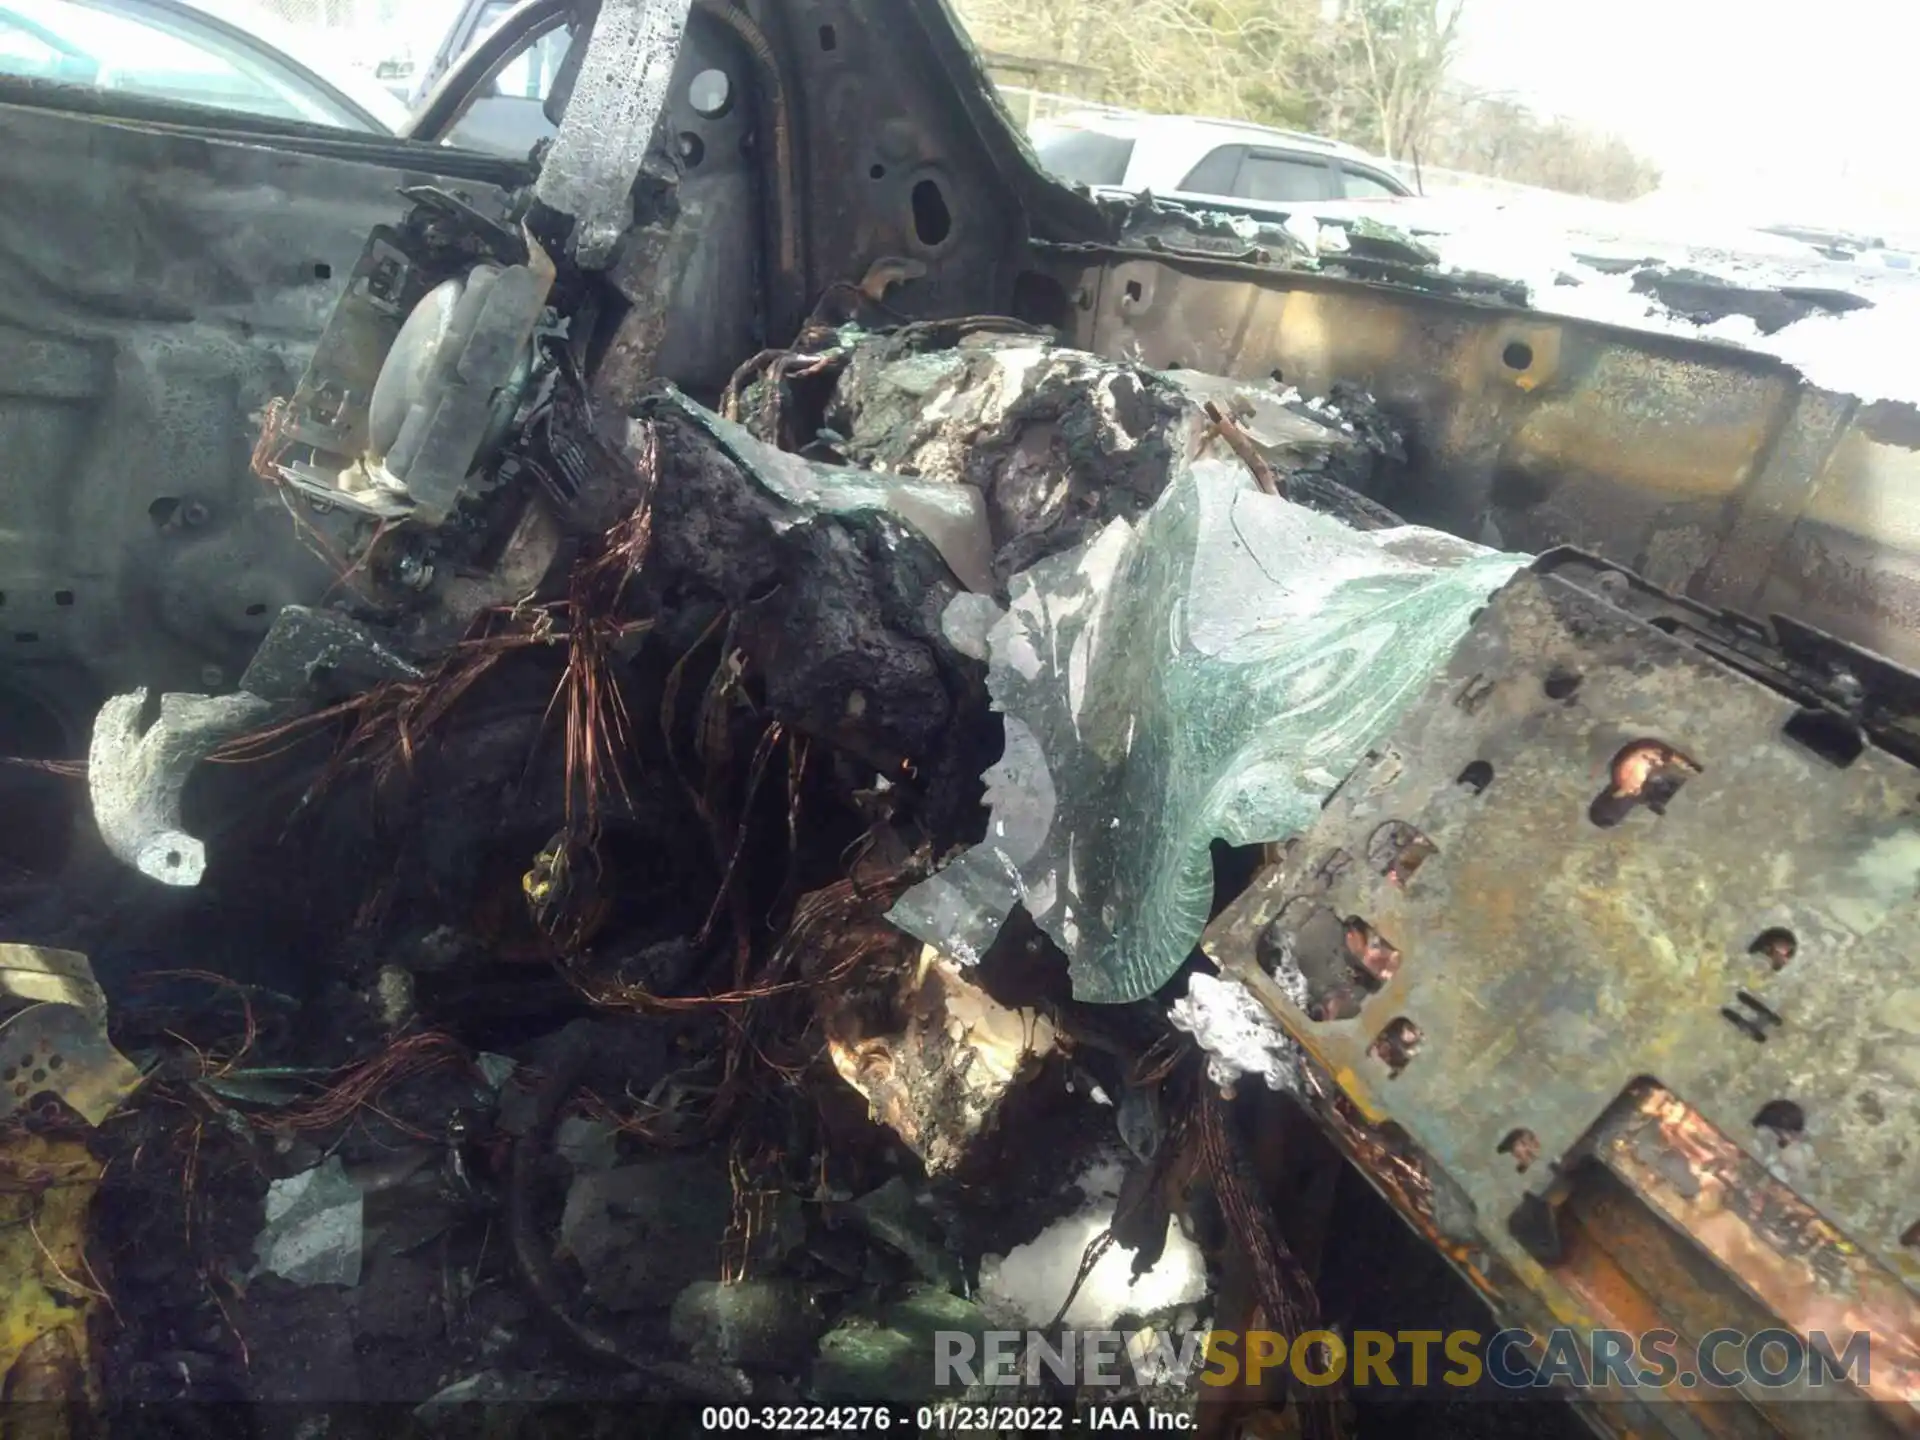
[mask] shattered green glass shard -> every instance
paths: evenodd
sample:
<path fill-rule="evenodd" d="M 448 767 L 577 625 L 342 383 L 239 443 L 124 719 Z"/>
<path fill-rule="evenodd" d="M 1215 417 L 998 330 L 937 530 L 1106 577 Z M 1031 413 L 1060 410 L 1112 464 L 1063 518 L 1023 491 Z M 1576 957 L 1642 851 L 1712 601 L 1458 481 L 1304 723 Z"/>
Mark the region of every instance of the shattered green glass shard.
<path fill-rule="evenodd" d="M 1442 666 L 1482 603 L 1527 560 L 1413 526 L 1359 533 L 1331 518 L 1260 492 L 1231 457 L 1205 455 L 1177 466 L 1166 492 L 1136 526 L 1117 520 L 1085 546 L 1047 560 L 1013 578 L 1010 609 L 988 631 L 991 694 L 1006 717 L 1006 753 L 986 775 L 991 816 L 985 840 L 900 899 L 890 918 L 908 932 L 968 962 L 985 951 L 1018 903 L 1067 954 L 1076 998 L 1122 1004 L 1153 993 L 1177 971 L 1204 929 L 1212 898 L 1211 840 L 1239 845 L 1283 840 L 1305 829 L 1326 797 Z M 953 617 L 977 632 L 978 615 Z"/>

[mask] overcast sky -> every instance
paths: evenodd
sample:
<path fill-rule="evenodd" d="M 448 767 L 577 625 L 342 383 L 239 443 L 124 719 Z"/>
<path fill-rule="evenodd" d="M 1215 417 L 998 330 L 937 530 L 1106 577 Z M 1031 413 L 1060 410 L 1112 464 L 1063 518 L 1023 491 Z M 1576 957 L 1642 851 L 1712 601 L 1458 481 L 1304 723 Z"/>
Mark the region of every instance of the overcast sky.
<path fill-rule="evenodd" d="M 1675 191 L 1808 223 L 1920 225 L 1920 0 L 1471 0 L 1467 0 L 1461 78 L 1481 88 L 1514 92 L 1530 104 L 1617 132 L 1663 166 Z"/>

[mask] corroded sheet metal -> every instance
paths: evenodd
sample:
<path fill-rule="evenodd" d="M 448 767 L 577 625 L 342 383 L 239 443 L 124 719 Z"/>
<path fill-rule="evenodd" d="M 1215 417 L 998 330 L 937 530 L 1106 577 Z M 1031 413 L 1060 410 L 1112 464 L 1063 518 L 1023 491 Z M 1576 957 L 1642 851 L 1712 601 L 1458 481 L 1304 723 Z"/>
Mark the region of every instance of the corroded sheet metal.
<path fill-rule="evenodd" d="M 1540 551 L 1567 544 L 1593 551 L 1699 601 L 1761 614 L 1781 610 L 1909 664 L 1920 664 L 1920 424 L 1910 406 L 1859 403 L 1809 386 L 1780 361 L 1731 347 L 1488 306 L 1453 297 L 1221 260 L 1081 249 L 1053 254 L 1048 271 L 1078 303 L 1069 329 L 1074 342 L 1099 353 L 1259 380 L 1274 376 L 1318 395 L 1341 383 L 1367 388 L 1406 431 L 1416 479 L 1399 492 L 1374 496 L 1413 520 L 1505 549 Z"/>
<path fill-rule="evenodd" d="M 1414 1227 L 1485 1297 L 1501 1327 L 1521 1327 L 1540 1337 L 1555 1329 L 1668 1336 L 1673 1369 L 1662 1381 L 1622 1388 L 1611 1375 L 1593 1375 L 1580 1412 L 1597 1433 L 1625 1440 L 1667 1436 L 1696 1440 L 1870 1440 L 1920 1432 L 1920 1385 L 1913 1362 L 1920 1339 L 1920 1300 L 1706 1119 L 1663 1087 L 1642 1082 L 1618 1100 L 1550 1190 L 1557 1252 L 1549 1263 L 1512 1268 L 1493 1252 L 1452 1182 L 1395 1124 L 1369 1125 L 1321 1072 L 1308 1067 L 1309 1104 L 1334 1141 Z M 1753 1335 L 1775 1328 L 1827 1338 L 1827 1356 L 1838 1361 L 1858 1334 L 1872 1336 L 1868 1363 L 1837 1384 L 1831 1372 L 1814 1381 L 1810 1367 L 1788 1385 L 1699 1386 L 1704 1344 L 1718 1331 Z"/>
<path fill-rule="evenodd" d="M 1870 1366 L 1860 1388 L 1920 1429 L 1920 1299 L 1693 1109 L 1661 1087 L 1637 1086 L 1594 1136 L 1593 1156 L 1659 1217 L 1691 1238 L 1790 1332 L 1835 1337 L 1864 1333 L 1873 1337 Z"/>
<path fill-rule="evenodd" d="M 666 105 L 692 0 L 620 0 L 598 7 L 591 39 L 568 103 L 566 116 L 542 166 L 535 192 L 544 203 L 575 220 L 574 257 L 583 268 L 602 269 L 613 259 L 617 241 L 633 220 L 631 192 Z M 730 90 L 721 91 L 720 107 L 724 109 Z"/>
<path fill-rule="evenodd" d="M 1920 1288 L 1920 1253 L 1906 1239 L 1920 1218 L 1920 1152 L 1910 1130 L 1920 1102 L 1920 987 L 1908 956 L 1920 869 L 1920 772 L 1561 579 L 1527 573 L 1495 598 L 1424 702 L 1330 802 L 1315 830 L 1215 923 L 1205 947 L 1224 969 L 1246 976 L 1368 1121 L 1391 1119 L 1467 1197 L 1489 1250 L 1522 1277 L 1541 1275 L 1541 1258 L 1507 1224 L 1516 1213 L 1552 1211 L 1560 1165 L 1578 1154 L 1613 1101 L 1643 1076 L 1657 1080 L 1773 1171 L 1879 1265 Z M 1312 978 L 1315 915 L 1330 915 L 1351 956 L 1394 955 L 1356 987 L 1326 989 L 1315 1018 L 1260 966 L 1277 954 Z M 1799 1118 L 1788 1143 L 1762 1120 L 1777 1101 Z"/>

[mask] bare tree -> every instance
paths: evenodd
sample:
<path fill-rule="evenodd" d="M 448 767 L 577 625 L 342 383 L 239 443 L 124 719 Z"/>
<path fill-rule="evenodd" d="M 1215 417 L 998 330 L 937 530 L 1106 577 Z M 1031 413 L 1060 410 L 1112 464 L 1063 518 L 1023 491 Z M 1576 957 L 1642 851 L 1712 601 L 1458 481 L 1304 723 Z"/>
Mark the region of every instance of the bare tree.
<path fill-rule="evenodd" d="M 1617 137 L 1597 133 L 1562 119 L 1540 116 L 1511 98 L 1469 93 L 1450 95 L 1437 116 L 1424 158 L 1432 163 L 1525 184 L 1619 201 L 1634 199 L 1659 187 L 1661 171 Z"/>
<path fill-rule="evenodd" d="M 1403 159 L 1417 156 L 1456 57 L 1465 0 L 1344 0 L 1336 23 L 1350 30 L 1359 61 L 1357 80 L 1375 127 L 1372 143 L 1388 158 Z"/>
<path fill-rule="evenodd" d="M 987 48 L 1070 63 L 1078 77 L 1090 66 L 1104 79 L 1096 86 L 1066 80 L 1078 93 L 1153 112 L 1216 115 L 1309 130 L 1402 158 L 1606 198 L 1630 198 L 1656 187 L 1660 173 L 1620 141 L 1536 115 L 1507 98 L 1462 93 L 1451 82 L 1467 0 L 1131 0 L 1122 7 L 1113 0 L 956 0 L 976 37 Z"/>

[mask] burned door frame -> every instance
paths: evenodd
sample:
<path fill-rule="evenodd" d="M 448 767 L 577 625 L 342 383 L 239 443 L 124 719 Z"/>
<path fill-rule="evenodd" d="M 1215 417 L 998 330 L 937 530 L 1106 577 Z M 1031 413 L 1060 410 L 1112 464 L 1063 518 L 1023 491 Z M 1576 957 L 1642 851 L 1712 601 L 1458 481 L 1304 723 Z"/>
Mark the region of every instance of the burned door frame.
<path fill-rule="evenodd" d="M 0 83 L 10 213 L 0 255 L 0 339 L 10 357 L 8 393 L 0 408 L 10 523 L 0 550 L 0 673 L 26 672 L 61 694 L 138 679 L 171 688 L 205 689 L 233 680 L 281 605 L 321 599 L 334 577 L 305 546 L 278 499 L 252 476 L 250 458 L 261 409 L 294 385 L 372 226 L 404 214 L 403 186 L 438 182 L 499 208 L 530 175 L 525 165 L 422 145 L 45 85 Z"/>

